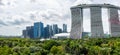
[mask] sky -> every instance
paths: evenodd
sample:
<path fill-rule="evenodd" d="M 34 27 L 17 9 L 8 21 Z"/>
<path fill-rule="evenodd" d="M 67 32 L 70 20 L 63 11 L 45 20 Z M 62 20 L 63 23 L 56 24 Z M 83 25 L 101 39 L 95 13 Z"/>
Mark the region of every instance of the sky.
<path fill-rule="evenodd" d="M 22 30 L 26 28 L 26 26 L 30 26 L 34 24 L 34 22 L 43 22 L 45 27 L 48 24 L 52 25 L 53 24 L 58 24 L 58 26 L 62 28 L 62 24 L 64 23 L 67 24 L 68 28 L 68 31 L 72 30 L 71 29 L 71 16 L 70 7 L 80 4 L 98 4 L 98 3 L 100 4 L 107 3 L 115 5 L 120 6 L 119 4 L 120 0 L 0 0 L 0 35 L 4 35 L 9 36 L 9 35 L 16 36 L 22 35 Z M 85 11 L 84 18 L 86 21 L 83 23 L 87 25 L 85 26 L 89 26 L 88 21 L 89 21 L 88 17 L 89 19 L 89 10 L 87 9 L 83 10 Z M 87 31 L 91 31 L 86 28 L 85 30 Z M 103 12 L 103 14 L 105 14 L 108 12 Z M 106 16 L 103 18 L 107 18 Z"/>

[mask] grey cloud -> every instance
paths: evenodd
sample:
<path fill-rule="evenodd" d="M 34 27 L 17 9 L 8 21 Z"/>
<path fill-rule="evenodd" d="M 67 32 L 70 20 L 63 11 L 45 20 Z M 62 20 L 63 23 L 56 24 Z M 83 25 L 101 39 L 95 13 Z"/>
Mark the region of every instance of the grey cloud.
<path fill-rule="evenodd" d="M 95 0 L 90 0 L 92 2 Z"/>
<path fill-rule="evenodd" d="M 11 2 L 8 2 L 7 5 L 11 5 Z"/>
<path fill-rule="evenodd" d="M 59 14 L 51 13 L 51 15 L 49 16 L 54 17 L 59 17 L 60 19 L 61 16 Z"/>
<path fill-rule="evenodd" d="M 50 19 L 52 17 L 45 15 L 47 14 L 42 14 L 41 16 L 47 19 Z"/>
<path fill-rule="evenodd" d="M 50 12 L 47 13 L 50 15 L 45 14 L 41 14 L 41 16 L 47 19 L 56 18 L 61 18 L 60 14 L 59 14 L 52 12 L 48 13 Z"/>
<path fill-rule="evenodd" d="M 19 29 L 21 28 L 19 27 L 15 27 Z"/>
<path fill-rule="evenodd" d="M 23 19 L 18 20 L 17 18 L 16 20 L 12 21 L 8 21 L 9 24 L 14 25 L 19 25 L 23 24 L 30 23 L 30 21 L 27 21 Z"/>
<path fill-rule="evenodd" d="M 72 2 L 78 1 L 76 0 L 69 0 Z"/>
<path fill-rule="evenodd" d="M 30 0 L 30 2 L 36 2 L 36 0 Z"/>
<path fill-rule="evenodd" d="M 9 19 L 12 19 L 12 16 L 8 16 L 5 18 Z"/>
<path fill-rule="evenodd" d="M 35 20 L 36 17 L 35 14 L 30 14 L 30 19 Z"/>
<path fill-rule="evenodd" d="M 70 19 L 71 18 L 70 14 L 66 14 L 62 16 L 64 17 L 62 18 L 66 18 Z"/>
<path fill-rule="evenodd" d="M 1 7 L 3 4 L 4 6 L 4 4 L 0 2 Z"/>
<path fill-rule="evenodd" d="M 3 6 L 5 4 L 1 2 L 3 1 L 2 0 L 0 0 L 0 5 Z"/>
<path fill-rule="evenodd" d="M 8 24 L 7 24 L 2 20 L 0 20 L 0 26 L 8 26 Z"/>

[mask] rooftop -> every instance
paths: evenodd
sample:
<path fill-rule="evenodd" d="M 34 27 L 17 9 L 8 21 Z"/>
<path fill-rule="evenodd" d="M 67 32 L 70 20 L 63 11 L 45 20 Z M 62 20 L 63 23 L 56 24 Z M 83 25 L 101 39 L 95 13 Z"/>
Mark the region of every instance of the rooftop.
<path fill-rule="evenodd" d="M 120 7 L 110 4 L 80 4 L 76 6 L 71 7 L 73 8 L 77 8 L 75 7 L 82 8 L 86 8 L 93 7 L 97 7 L 110 8 L 116 8 L 120 9 Z"/>

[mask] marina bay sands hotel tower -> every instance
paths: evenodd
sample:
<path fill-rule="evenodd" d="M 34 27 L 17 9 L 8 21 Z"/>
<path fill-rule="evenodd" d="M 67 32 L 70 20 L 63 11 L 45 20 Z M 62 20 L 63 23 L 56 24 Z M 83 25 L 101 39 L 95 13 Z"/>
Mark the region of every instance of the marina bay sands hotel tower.
<path fill-rule="evenodd" d="M 83 28 L 83 9 L 86 8 L 90 8 L 90 20 L 91 26 L 90 24 L 91 30 L 91 37 L 94 38 L 94 37 L 103 38 L 104 37 L 104 33 L 102 21 L 102 17 L 101 13 L 102 15 L 101 8 L 107 8 L 108 10 L 108 20 L 109 18 L 108 22 L 110 19 L 109 26 L 110 34 L 112 37 L 116 37 L 120 36 L 120 27 L 119 16 L 118 11 L 120 8 L 120 7 L 114 6 L 116 5 L 106 4 L 82 4 L 72 7 L 71 8 L 72 21 L 72 25 L 71 29 L 70 38 L 75 39 L 81 39 L 82 38 Z"/>

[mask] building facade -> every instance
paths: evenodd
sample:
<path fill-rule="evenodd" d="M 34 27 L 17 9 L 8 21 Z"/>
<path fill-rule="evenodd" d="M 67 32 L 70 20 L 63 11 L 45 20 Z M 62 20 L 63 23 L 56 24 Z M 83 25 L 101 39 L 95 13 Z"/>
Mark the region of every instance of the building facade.
<path fill-rule="evenodd" d="M 33 26 L 28 27 L 26 28 L 28 37 L 30 38 L 34 38 L 33 31 Z"/>
<path fill-rule="evenodd" d="M 44 35 L 45 33 L 44 38 L 49 38 L 50 36 L 50 26 L 48 24 L 44 29 Z"/>
<path fill-rule="evenodd" d="M 25 30 L 23 30 L 23 34 L 24 38 L 34 38 L 33 35 L 33 26 L 29 26 L 25 28 L 27 29 Z"/>
<path fill-rule="evenodd" d="M 66 33 L 67 33 L 67 24 L 63 24 L 63 32 Z"/>
<path fill-rule="evenodd" d="M 90 16 L 91 30 L 91 37 L 93 38 L 97 37 L 98 38 L 103 38 L 104 37 L 104 33 L 102 21 L 102 15 L 101 8 L 107 8 L 108 10 L 108 14 L 109 12 L 108 17 L 109 15 L 109 19 L 108 22 L 110 19 L 109 25 L 110 23 L 109 31 L 110 29 L 110 34 L 112 37 L 119 36 L 120 36 L 120 26 L 119 22 L 120 24 L 119 20 L 118 11 L 120 8 L 120 7 L 115 6 L 110 4 L 82 4 L 72 7 L 71 8 L 72 21 L 72 25 L 71 29 L 70 38 L 77 39 L 81 39 L 82 38 L 83 26 L 83 9 L 86 8 L 90 8 Z"/>
<path fill-rule="evenodd" d="M 35 23 L 34 24 L 34 38 L 43 38 L 44 36 L 44 26 L 42 22 L 37 22 Z"/>
<path fill-rule="evenodd" d="M 53 35 L 56 34 L 58 34 L 58 25 L 57 24 L 53 24 Z"/>
<path fill-rule="evenodd" d="M 22 36 L 25 38 L 27 38 L 27 30 L 23 30 L 22 32 Z"/>

